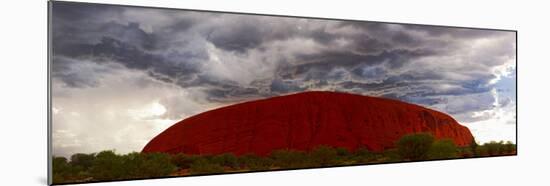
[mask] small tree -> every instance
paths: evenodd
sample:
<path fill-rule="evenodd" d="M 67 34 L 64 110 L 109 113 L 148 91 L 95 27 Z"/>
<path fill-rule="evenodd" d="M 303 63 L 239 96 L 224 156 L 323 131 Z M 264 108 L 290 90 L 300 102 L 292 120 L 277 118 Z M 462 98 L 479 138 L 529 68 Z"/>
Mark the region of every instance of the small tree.
<path fill-rule="evenodd" d="M 485 146 L 487 149 L 488 155 L 497 155 L 502 154 L 503 150 L 503 141 L 498 142 L 494 141 L 490 141 L 489 143 L 486 143 L 482 146 Z"/>
<path fill-rule="evenodd" d="M 53 157 L 52 164 L 52 169 L 54 173 L 57 172 L 63 172 L 67 170 L 69 165 L 67 159 L 64 157 Z"/>
<path fill-rule="evenodd" d="M 53 157 L 52 163 L 53 181 L 55 183 L 60 183 L 65 182 L 66 178 L 68 173 L 70 173 L 70 166 L 68 163 L 66 158 L 64 157 Z"/>
<path fill-rule="evenodd" d="M 123 161 L 120 156 L 116 155 L 114 151 L 103 151 L 97 154 L 96 159 L 90 169 L 90 172 L 93 178 L 97 180 L 112 180 L 119 179 L 126 175 L 127 175 L 123 167 Z"/>
<path fill-rule="evenodd" d="M 479 146 L 476 149 L 476 156 L 485 156 L 489 155 L 487 146 L 483 145 Z"/>
<path fill-rule="evenodd" d="M 403 136 L 397 143 L 398 153 L 402 159 L 409 160 L 418 160 L 425 159 L 428 152 L 435 138 L 429 133 L 418 133 L 416 134 L 411 134 Z"/>
<path fill-rule="evenodd" d="M 516 145 L 511 142 L 512 141 L 508 141 L 504 144 L 504 148 L 503 146 L 505 153 L 512 153 L 516 151 Z"/>
<path fill-rule="evenodd" d="M 479 146 L 475 140 L 475 138 L 472 138 L 472 139 L 469 145 L 471 152 L 475 155 L 473 156 L 477 155 L 477 147 Z"/>
<path fill-rule="evenodd" d="M 73 166 L 81 167 L 82 169 L 87 170 L 92 166 L 95 160 L 95 153 L 90 154 L 78 153 L 73 155 L 72 155 L 70 159 L 71 159 L 70 164 Z"/>
<path fill-rule="evenodd" d="M 432 145 L 428 153 L 428 157 L 431 159 L 437 159 L 456 158 L 457 156 L 457 152 L 458 150 L 454 142 L 450 139 L 443 139 L 441 140 L 436 140 Z"/>
<path fill-rule="evenodd" d="M 156 177 L 167 176 L 176 170 L 176 166 L 171 163 L 171 159 L 170 155 L 162 153 L 132 153 L 125 156 L 126 160 L 124 164 L 125 171 L 130 175 L 137 178 Z"/>

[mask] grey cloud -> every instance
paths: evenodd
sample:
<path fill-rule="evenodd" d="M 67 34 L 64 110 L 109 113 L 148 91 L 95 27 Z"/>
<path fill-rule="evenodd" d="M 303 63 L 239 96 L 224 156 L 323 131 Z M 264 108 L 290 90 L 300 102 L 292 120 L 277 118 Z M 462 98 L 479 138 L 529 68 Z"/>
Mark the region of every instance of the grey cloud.
<path fill-rule="evenodd" d="M 170 59 L 166 56 L 158 55 L 144 51 L 132 45 L 120 41 L 116 39 L 106 37 L 101 40 L 101 42 L 93 45 L 85 44 L 74 46 L 73 51 L 67 54 L 77 58 L 85 56 L 89 56 L 96 59 L 96 61 L 111 61 L 121 63 L 127 68 L 147 71 L 151 74 L 161 74 L 168 77 L 175 77 L 185 80 L 187 75 L 192 74 L 197 72 L 197 64 L 187 62 L 176 61 L 178 57 L 182 60 L 193 60 L 196 58 L 203 58 L 207 57 L 199 54 L 187 53 L 173 53 Z"/>
<path fill-rule="evenodd" d="M 309 63 L 294 65 L 288 65 L 278 70 L 280 77 L 291 79 L 298 77 L 304 77 L 304 80 L 319 79 L 325 79 L 330 72 L 335 68 L 341 67 L 355 75 L 353 77 L 367 80 L 371 80 L 374 78 L 385 78 L 388 70 L 400 68 L 401 67 L 410 60 L 413 60 L 420 57 L 432 55 L 433 52 L 426 50 L 401 50 L 385 51 L 379 54 L 367 55 L 357 54 L 346 52 L 333 52 L 327 51 L 316 54 L 299 56 L 297 61 L 305 61 Z M 385 67 L 377 66 L 379 65 L 383 65 Z"/>
<path fill-rule="evenodd" d="M 70 58 L 64 57 L 54 57 L 52 60 L 56 62 L 52 64 L 52 76 L 61 80 L 62 80 L 66 87 L 79 88 L 94 87 L 99 85 L 99 80 L 106 74 L 113 73 L 111 72 L 118 67 L 110 64 L 102 65 L 104 66 L 94 65 L 90 65 L 88 62 Z"/>
<path fill-rule="evenodd" d="M 299 86 L 301 85 L 298 85 L 292 82 L 280 80 L 281 79 L 276 79 L 272 81 L 270 87 L 271 92 L 279 94 L 282 94 L 292 92 L 296 92 L 305 90 L 306 89 Z"/>
<path fill-rule="evenodd" d="M 231 51 L 244 52 L 248 49 L 254 48 L 261 44 L 264 35 L 256 25 L 260 23 L 247 23 L 236 26 L 229 26 L 229 28 L 212 30 L 207 36 L 208 40 L 213 43 L 216 47 Z"/>
<path fill-rule="evenodd" d="M 515 44 L 508 42 L 516 38 L 508 33 L 496 31 L 379 23 L 297 19 L 280 17 L 258 16 L 165 10 L 155 10 L 153 14 L 163 18 L 163 24 L 154 24 L 146 17 L 129 17 L 125 13 L 138 11 L 136 8 L 99 8 L 95 6 L 58 3 L 58 12 L 54 17 L 54 55 L 90 61 L 100 64 L 112 62 L 120 64 L 129 69 L 142 71 L 155 79 L 184 88 L 198 87 L 208 101 L 224 103 L 271 96 L 312 89 L 327 89 L 393 98 L 433 107 L 449 113 L 461 114 L 486 109 L 486 107 L 475 107 L 473 103 L 484 104 L 494 101 L 493 97 L 483 96 L 475 98 L 471 105 L 453 101 L 462 97 L 470 99 L 471 95 L 485 95 L 496 86 L 488 84 L 494 78 L 491 69 L 514 57 Z M 87 79 L 70 73 L 53 74 L 70 86 L 77 87 L 95 86 L 99 82 L 91 78 Z M 265 76 L 240 81 L 229 78 L 236 73 L 254 71 L 265 66 Z M 493 45 L 473 50 L 472 46 L 476 39 L 483 38 L 492 41 L 503 37 L 508 38 Z M 304 42 L 313 41 L 307 48 L 284 46 L 284 41 L 297 40 Z M 54 68 L 61 72 L 71 65 L 56 65 L 64 62 L 54 59 Z M 211 46 L 224 52 L 221 59 L 214 60 L 218 53 Z M 250 61 L 266 65 L 261 67 L 249 67 Z M 146 32 L 147 25 L 155 26 Z M 226 72 L 227 77 L 215 73 Z M 227 69 L 243 70 L 233 72 Z M 170 117 L 178 114 L 173 112 Z"/>
<path fill-rule="evenodd" d="M 53 10 L 54 8 L 53 15 L 55 17 L 74 22 L 77 22 L 99 16 L 118 16 L 122 12 L 124 8 L 118 6 L 114 6 L 97 4 L 88 4 L 84 5 L 76 3 L 66 2 L 62 2 L 60 3 L 53 3 Z"/>
<path fill-rule="evenodd" d="M 259 89 L 252 87 L 229 86 L 226 85 L 225 88 L 215 87 L 217 88 L 212 88 L 205 90 L 205 92 L 208 96 L 206 99 L 209 101 L 223 103 L 231 103 L 240 102 L 252 99 L 258 99 L 263 97 L 265 96 L 260 95 Z"/>
<path fill-rule="evenodd" d="M 458 28 L 448 27 L 433 26 L 415 25 L 404 25 L 404 29 L 418 31 L 423 32 L 429 35 L 434 37 L 447 36 L 454 38 L 466 39 L 483 38 L 487 38 L 502 35 L 508 33 L 504 31 L 485 30 L 481 29 Z"/>

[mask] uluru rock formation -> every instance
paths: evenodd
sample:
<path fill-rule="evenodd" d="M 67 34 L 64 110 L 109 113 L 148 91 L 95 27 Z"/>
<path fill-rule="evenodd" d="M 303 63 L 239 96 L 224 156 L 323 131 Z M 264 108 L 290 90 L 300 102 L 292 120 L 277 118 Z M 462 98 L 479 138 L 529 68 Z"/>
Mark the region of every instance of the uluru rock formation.
<path fill-rule="evenodd" d="M 150 141 L 144 148 L 142 152 L 156 152 L 198 154 L 211 154 L 232 153 L 238 155 L 249 153 L 254 153 L 258 155 L 266 155 L 274 150 L 281 149 L 309 150 L 321 145 L 346 148 L 351 151 L 362 146 L 376 152 L 395 147 L 395 143 L 402 135 L 421 132 L 431 132 L 437 139 L 450 138 L 459 146 L 469 145 L 473 138 L 468 128 L 457 123 L 453 118 L 446 114 L 420 106 L 390 99 L 365 96 L 346 93 L 314 91 L 276 97 L 236 104 L 201 113 L 183 120 L 170 127 Z"/>

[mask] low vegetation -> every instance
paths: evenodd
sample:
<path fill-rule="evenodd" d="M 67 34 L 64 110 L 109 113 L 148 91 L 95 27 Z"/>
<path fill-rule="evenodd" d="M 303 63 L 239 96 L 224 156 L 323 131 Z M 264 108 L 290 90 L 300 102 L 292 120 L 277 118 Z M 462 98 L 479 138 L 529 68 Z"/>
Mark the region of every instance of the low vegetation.
<path fill-rule="evenodd" d="M 411 134 L 403 136 L 396 144 L 398 150 L 397 151 L 401 158 L 408 160 L 421 160 L 426 158 L 431 147 L 434 141 L 434 137 L 428 133 L 421 133 L 417 134 Z"/>
<path fill-rule="evenodd" d="M 350 165 L 371 164 L 393 162 L 414 161 L 457 158 L 508 155 L 516 153 L 516 145 L 510 142 L 491 142 L 480 145 L 474 142 L 466 147 L 457 147 L 451 139 L 442 139 L 436 140 L 430 133 L 419 133 L 404 136 L 396 142 L 396 148 L 388 149 L 382 152 L 371 152 L 365 147 L 361 147 L 353 151 L 349 151 L 344 148 L 337 148 L 326 146 L 320 146 L 307 152 L 288 149 L 277 150 L 266 156 L 259 156 L 252 154 L 248 154 L 237 156 L 229 153 L 217 155 L 194 155 L 180 154 L 172 155 L 160 153 L 141 153 L 117 154 L 113 151 L 105 151 L 89 154 L 74 154 L 68 159 L 64 157 L 53 157 L 53 183 L 72 183 L 92 181 L 103 181 L 176 176 L 211 174 L 230 172 L 239 172 L 304 168 Z"/>

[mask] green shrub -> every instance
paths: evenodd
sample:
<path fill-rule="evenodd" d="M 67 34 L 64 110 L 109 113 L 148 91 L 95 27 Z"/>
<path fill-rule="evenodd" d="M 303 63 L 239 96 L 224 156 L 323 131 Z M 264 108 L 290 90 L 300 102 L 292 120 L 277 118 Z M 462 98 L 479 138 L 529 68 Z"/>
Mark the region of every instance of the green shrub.
<path fill-rule="evenodd" d="M 308 165 L 308 160 L 307 155 L 303 152 L 300 151 L 283 149 L 284 150 L 277 150 L 273 151 L 269 157 L 273 160 L 274 165 L 283 168 L 298 168 L 307 167 Z"/>
<path fill-rule="evenodd" d="M 470 146 L 458 148 L 451 139 L 437 140 L 429 133 L 419 133 L 404 136 L 396 142 L 397 148 L 375 153 L 369 151 L 366 147 L 361 147 L 351 152 L 344 148 L 337 148 L 326 146 L 319 146 L 308 152 L 284 149 L 274 151 L 267 157 L 262 157 L 251 154 L 236 156 L 232 154 L 208 155 L 188 155 L 182 154 L 170 155 L 162 153 L 139 153 L 135 152 L 124 155 L 118 155 L 113 151 L 105 151 L 95 154 L 87 154 L 79 153 L 71 156 L 70 161 L 63 157 L 53 157 L 53 183 L 63 183 L 89 181 L 100 181 L 168 176 L 178 169 L 189 169 L 189 174 L 204 174 L 223 173 L 227 167 L 230 171 L 257 170 L 269 170 L 275 168 L 285 169 L 315 167 L 368 163 L 391 162 L 406 160 L 439 159 L 476 156 L 483 156 L 514 153 L 517 146 L 511 142 L 491 142 L 479 145 L 473 140 Z"/>
<path fill-rule="evenodd" d="M 211 162 L 208 157 L 199 157 L 191 164 L 190 169 L 190 173 L 193 174 L 207 174 L 220 173 L 224 172 L 224 170 L 222 166 L 218 164 Z"/>
<path fill-rule="evenodd" d="M 55 183 L 61 183 L 65 182 L 71 170 L 70 171 L 70 166 L 68 163 L 66 158 L 64 157 L 53 157 L 52 163 L 53 181 Z"/>
<path fill-rule="evenodd" d="M 367 163 L 372 161 L 376 158 L 374 153 L 370 152 L 367 148 L 363 147 L 359 147 L 361 148 L 356 149 L 352 155 L 351 159 L 355 161 L 357 163 Z"/>
<path fill-rule="evenodd" d="M 176 166 L 172 164 L 170 156 L 168 154 L 158 153 L 146 153 L 144 154 L 135 152 L 124 155 L 118 155 L 113 151 L 102 151 L 96 155 L 94 154 L 75 154 L 71 156 L 71 161 L 67 162 L 66 158 L 54 157 L 53 175 L 55 183 L 88 181 L 93 180 L 115 180 L 135 178 L 144 178 L 165 176 L 169 175 L 176 170 Z"/>
<path fill-rule="evenodd" d="M 420 160 L 425 159 L 428 152 L 435 138 L 429 133 L 418 133 L 416 134 L 412 134 L 406 135 L 399 139 L 397 143 L 397 151 L 401 158 L 405 160 Z"/>
<path fill-rule="evenodd" d="M 336 147 L 335 149 L 337 153 L 338 157 L 343 158 L 351 156 L 351 152 L 346 148 L 340 147 Z"/>
<path fill-rule="evenodd" d="M 176 170 L 176 166 L 172 164 L 170 155 L 162 153 L 138 153 L 134 152 L 124 156 L 123 170 L 128 173 L 127 177 L 134 178 L 160 177 L 169 175 Z"/>
<path fill-rule="evenodd" d="M 504 147 L 503 148 L 505 153 L 512 153 L 516 151 L 517 149 L 515 148 L 517 148 L 515 144 L 514 145 L 511 141 L 507 141 L 504 145 Z"/>
<path fill-rule="evenodd" d="M 453 140 L 449 139 L 443 139 L 441 140 L 436 140 L 432 145 L 429 151 L 428 152 L 428 158 L 431 159 L 441 159 L 454 158 L 458 157 L 457 152 L 459 151 L 458 150 Z"/>
<path fill-rule="evenodd" d="M 245 155 L 239 156 L 237 159 L 239 166 L 246 168 L 253 171 L 262 170 L 267 170 L 271 168 L 274 164 L 274 162 L 271 158 L 267 157 L 260 157 L 253 154 L 247 154 Z"/>
<path fill-rule="evenodd" d="M 400 154 L 398 149 L 394 149 L 394 148 L 392 149 L 388 149 L 384 151 L 380 154 L 379 154 L 377 158 L 382 159 L 382 162 L 395 162 L 402 161 L 402 159 L 401 154 Z"/>
<path fill-rule="evenodd" d="M 471 151 L 473 154 L 473 155 L 477 155 L 477 147 L 479 146 L 475 140 L 475 138 L 472 138 L 471 143 L 470 142 L 469 147 Z"/>
<path fill-rule="evenodd" d="M 91 177 L 87 170 L 84 169 L 82 165 L 74 165 L 79 163 L 75 162 L 76 163 L 70 162 L 64 157 L 53 157 L 52 174 L 54 184 L 55 183 L 59 183 L 78 182 L 82 181 Z"/>
<path fill-rule="evenodd" d="M 112 180 L 124 178 L 128 174 L 124 169 L 124 164 L 122 159 L 120 156 L 116 155 L 114 151 L 102 151 L 96 155 L 96 159 L 90 169 L 90 173 L 95 180 Z"/>
<path fill-rule="evenodd" d="M 310 164 L 310 166 L 314 167 L 318 167 L 335 165 L 340 160 L 338 155 L 338 151 L 335 149 L 331 147 L 327 146 L 318 146 L 310 152 L 309 152 L 308 156 L 308 160 Z"/>
<path fill-rule="evenodd" d="M 487 146 L 483 145 L 479 146 L 478 146 L 476 150 L 476 156 L 487 156 L 489 155 Z"/>
<path fill-rule="evenodd" d="M 64 172 L 68 170 L 69 165 L 67 159 L 64 157 L 53 157 L 52 164 L 52 168 L 54 172 Z"/>
<path fill-rule="evenodd" d="M 491 156 L 496 155 L 503 155 L 515 152 L 516 150 L 516 145 L 509 141 L 505 143 L 502 141 L 497 142 L 495 141 L 491 141 L 487 143 L 484 143 L 482 146 L 487 149 L 485 150 L 488 152 L 485 154 Z"/>
<path fill-rule="evenodd" d="M 482 146 L 485 146 L 487 149 L 488 155 L 498 155 L 502 154 L 503 150 L 503 146 L 504 146 L 502 141 L 498 142 L 494 141 L 490 141 L 492 142 L 486 143 Z"/>
<path fill-rule="evenodd" d="M 239 164 L 236 157 L 231 153 L 227 153 L 218 155 L 212 157 L 211 161 L 216 164 L 218 164 L 222 166 L 233 168 L 238 168 L 239 166 Z"/>
<path fill-rule="evenodd" d="M 465 147 L 461 148 L 457 148 L 459 153 L 459 156 L 462 157 L 472 157 L 474 156 L 474 152 L 472 151 L 470 147 Z"/>
<path fill-rule="evenodd" d="M 352 159 L 352 153 L 346 148 L 339 147 L 335 148 L 336 152 L 337 152 L 338 162 L 337 164 L 342 165 L 346 164 L 350 164 L 354 162 L 350 162 Z"/>
<path fill-rule="evenodd" d="M 78 153 L 71 156 L 70 165 L 76 167 L 80 167 L 84 170 L 88 170 L 93 164 L 95 160 L 95 155 L 94 153 L 90 154 Z"/>
<path fill-rule="evenodd" d="M 508 140 L 505 144 L 503 141 L 495 142 L 497 141 L 491 141 L 487 143 L 485 143 L 482 145 L 478 146 L 475 152 L 475 156 L 486 156 L 503 155 L 513 153 L 516 151 L 516 145 L 509 141 Z"/>
<path fill-rule="evenodd" d="M 189 169 L 191 165 L 196 158 L 197 160 L 197 156 L 191 155 L 187 155 L 182 153 L 171 156 L 171 160 L 172 164 L 176 166 L 180 169 Z"/>
<path fill-rule="evenodd" d="M 144 155 L 141 154 L 136 152 L 133 152 L 122 156 L 118 155 L 118 161 L 121 161 L 118 168 L 124 173 L 121 178 L 138 178 L 142 176 L 143 176 L 143 174 L 140 169 L 141 167 L 145 167 L 143 165 L 145 161 Z"/>

